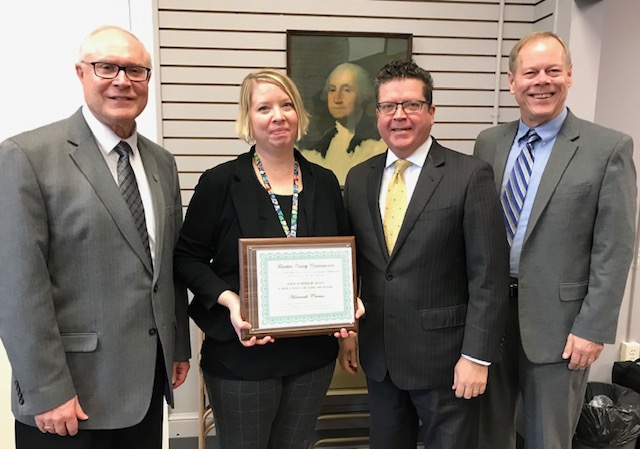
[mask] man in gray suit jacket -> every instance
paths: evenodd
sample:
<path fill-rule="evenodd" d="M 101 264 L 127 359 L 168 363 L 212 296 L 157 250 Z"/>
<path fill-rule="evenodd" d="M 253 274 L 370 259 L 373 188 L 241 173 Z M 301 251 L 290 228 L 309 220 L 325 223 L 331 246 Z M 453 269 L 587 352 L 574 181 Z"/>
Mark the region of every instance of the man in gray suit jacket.
<path fill-rule="evenodd" d="M 412 61 L 395 61 L 384 66 L 376 78 L 378 129 L 390 150 L 353 168 L 347 176 L 344 194 L 347 211 L 356 241 L 358 274 L 361 279 L 361 298 L 367 308 L 359 327 L 360 358 L 366 375 L 371 407 L 370 443 L 372 449 L 416 449 L 419 422 L 423 422 L 424 446 L 433 449 L 477 449 L 478 423 L 478 396 L 485 392 L 488 364 L 498 360 L 506 310 L 508 273 L 507 248 L 499 203 L 490 166 L 482 161 L 442 147 L 430 134 L 435 112 L 432 100 L 433 83 L 430 74 Z M 396 237 L 390 230 L 395 220 L 386 210 L 393 208 L 390 197 L 406 200 L 407 207 Z M 341 344 L 340 363 L 345 370 L 353 373 L 357 367 L 353 340 Z M 392 178 L 398 165 L 405 165 L 409 162 L 401 182 Z M 397 198 L 393 185 L 398 182 L 405 184 L 403 194 Z"/>
<path fill-rule="evenodd" d="M 636 176 L 632 156 L 632 140 L 627 135 L 578 119 L 564 105 L 572 79 L 570 54 L 560 38 L 551 32 L 536 32 L 522 38 L 511 51 L 508 73 L 511 91 L 520 107 L 521 119 L 483 131 L 477 138 L 474 154 L 493 165 L 496 187 L 503 197 L 507 228 L 513 235 L 510 255 L 511 281 L 510 309 L 505 339 L 503 361 L 491 367 L 488 391 L 484 398 L 481 419 L 481 449 L 511 449 L 516 447 L 514 418 L 520 394 L 523 406 L 525 447 L 529 449 L 569 449 L 580 414 L 588 378 L 588 368 L 599 356 L 605 343 L 614 343 L 619 310 L 633 252 L 636 206 Z M 519 167 L 518 156 L 531 140 L 529 128 L 535 131 L 532 168 L 518 220 L 514 220 L 513 199 L 510 179 L 514 166 Z"/>
<path fill-rule="evenodd" d="M 186 290 L 173 282 L 172 253 L 182 219 L 179 185 L 174 158 L 167 151 L 137 133 L 135 120 L 147 103 L 151 60 L 142 43 L 130 33 L 117 27 L 102 27 L 91 33 L 83 43 L 75 70 L 83 86 L 86 105 L 69 118 L 11 138 L 0 143 L 0 259 L 4 262 L 0 275 L 0 334 L 13 370 L 12 406 L 16 421 L 16 448 L 161 448 L 163 393 L 172 405 L 172 389 L 184 382 L 189 366 L 190 348 L 189 344 Z M 122 193 L 119 184 L 129 184 L 129 190 Z"/>

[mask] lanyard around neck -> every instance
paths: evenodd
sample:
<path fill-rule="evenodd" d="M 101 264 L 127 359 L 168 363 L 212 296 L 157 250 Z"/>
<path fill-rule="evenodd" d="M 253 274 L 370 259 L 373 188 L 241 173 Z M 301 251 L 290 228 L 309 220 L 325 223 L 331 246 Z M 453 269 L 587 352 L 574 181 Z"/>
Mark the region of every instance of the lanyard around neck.
<path fill-rule="evenodd" d="M 299 174 L 299 168 L 298 161 L 294 159 L 293 176 L 293 193 L 291 217 L 291 229 L 288 225 L 276 196 L 273 192 L 265 171 L 257 152 L 254 152 L 253 157 L 266 189 L 269 195 L 274 208 L 286 237 L 292 238 L 296 237 L 297 231 L 298 205 L 298 197 L 299 195 L 297 182 Z"/>

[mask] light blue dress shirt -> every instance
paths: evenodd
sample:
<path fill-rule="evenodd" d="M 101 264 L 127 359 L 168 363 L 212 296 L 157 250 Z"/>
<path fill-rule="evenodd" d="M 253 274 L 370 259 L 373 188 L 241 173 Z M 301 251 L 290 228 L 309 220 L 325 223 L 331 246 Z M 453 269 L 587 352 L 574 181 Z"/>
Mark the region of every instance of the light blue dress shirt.
<path fill-rule="evenodd" d="M 523 242 L 535 197 L 543 174 L 559 132 L 568 114 L 566 106 L 561 113 L 549 122 L 534 128 L 540 138 L 534 145 L 534 151 L 535 159 L 525 199 L 510 252 L 510 275 L 517 278 L 519 274 L 519 263 Z M 502 194 L 512 170 L 516 159 L 527 141 L 521 141 L 530 128 L 520 120 L 517 132 L 507 162 L 504 173 L 501 190 Z"/>

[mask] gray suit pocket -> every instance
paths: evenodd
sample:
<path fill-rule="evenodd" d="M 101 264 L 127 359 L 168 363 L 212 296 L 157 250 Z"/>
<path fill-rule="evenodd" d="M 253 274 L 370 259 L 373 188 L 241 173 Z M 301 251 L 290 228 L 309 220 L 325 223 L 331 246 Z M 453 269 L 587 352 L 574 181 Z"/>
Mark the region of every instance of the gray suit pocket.
<path fill-rule="evenodd" d="M 582 281 L 580 282 L 569 282 L 561 283 L 559 287 L 559 294 L 560 300 L 565 301 L 583 300 L 586 295 L 588 290 L 588 281 Z"/>
<path fill-rule="evenodd" d="M 422 310 L 421 312 L 422 324 L 423 329 L 428 330 L 432 330 L 460 326 L 464 325 L 466 320 L 466 314 L 467 308 L 466 304 L 463 304 L 455 306 L 442 308 Z"/>
<path fill-rule="evenodd" d="M 61 336 L 65 352 L 93 352 L 97 349 L 98 337 L 98 333 L 62 333 Z"/>

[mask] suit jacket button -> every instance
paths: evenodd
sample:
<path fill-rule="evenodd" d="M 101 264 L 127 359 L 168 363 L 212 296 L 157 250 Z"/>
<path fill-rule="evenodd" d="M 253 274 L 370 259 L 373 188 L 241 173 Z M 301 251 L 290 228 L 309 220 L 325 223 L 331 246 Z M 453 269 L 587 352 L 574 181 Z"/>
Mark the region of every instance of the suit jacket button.
<path fill-rule="evenodd" d="M 18 401 L 20 405 L 24 405 L 24 401 L 21 397 Z"/>
<path fill-rule="evenodd" d="M 393 279 L 393 275 L 391 273 L 387 273 L 386 276 L 386 280 L 391 281 Z"/>
<path fill-rule="evenodd" d="M 150 336 L 153 336 L 157 334 L 157 329 L 155 328 L 150 328 L 148 332 Z"/>
<path fill-rule="evenodd" d="M 158 291 L 158 286 L 156 285 L 154 285 L 153 290 L 154 294 L 155 293 Z"/>

